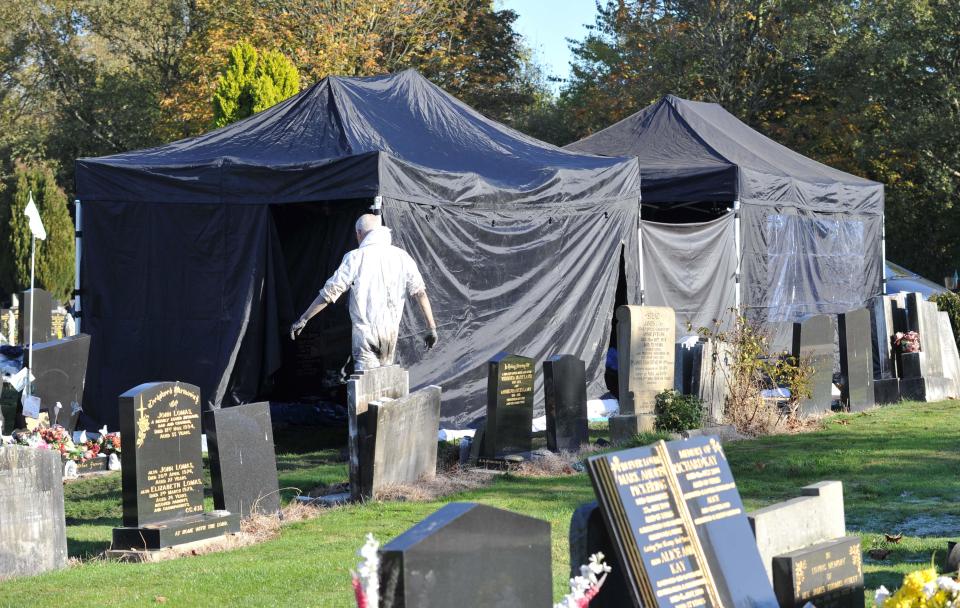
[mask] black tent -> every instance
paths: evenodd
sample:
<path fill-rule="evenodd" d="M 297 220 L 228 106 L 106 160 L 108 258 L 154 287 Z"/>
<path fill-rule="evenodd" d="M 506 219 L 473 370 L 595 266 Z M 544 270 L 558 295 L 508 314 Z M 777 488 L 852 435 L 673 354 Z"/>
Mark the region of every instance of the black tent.
<path fill-rule="evenodd" d="M 82 209 L 83 251 L 81 266 L 82 325 L 93 337 L 84 403 L 95 420 L 117 426 L 116 396 L 145 380 L 178 379 L 199 385 L 209 406 L 231 405 L 268 396 L 294 374 L 319 376 L 338 366 L 350 352 L 345 307 L 323 313 L 311 323 L 314 333 L 295 354 L 285 335 L 288 324 L 314 296 L 352 244 L 352 221 L 377 202 L 397 244 L 409 252 L 422 268 L 439 328 L 439 348 L 425 353 L 420 342 L 421 321 L 408 307 L 402 327 L 398 361 L 409 368 L 413 385 L 443 384 L 445 424 L 463 426 L 484 413 L 486 361 L 501 350 L 543 359 L 556 353 L 571 353 L 586 359 L 593 393 L 600 393 L 622 247 L 628 274 L 637 277 L 639 175 L 636 161 L 583 155 L 554 147 L 492 122 L 410 70 L 394 75 L 369 78 L 327 78 L 300 94 L 257 115 L 205 135 L 146 150 L 77 161 L 77 189 Z"/>
<path fill-rule="evenodd" d="M 792 322 L 817 313 L 840 313 L 861 305 L 866 299 L 882 291 L 884 185 L 836 170 L 799 154 L 756 132 L 718 105 L 684 100 L 672 95 L 617 123 L 565 148 L 583 153 L 637 157 L 642 171 L 643 218 L 669 213 L 676 223 L 642 222 L 644 303 L 663 304 L 677 307 L 680 318 L 701 326 L 742 299 L 743 308 L 759 319 L 771 322 Z M 724 214 L 706 223 L 686 224 L 695 212 L 719 206 Z M 737 283 L 738 253 L 741 261 L 740 288 L 729 288 Z"/>

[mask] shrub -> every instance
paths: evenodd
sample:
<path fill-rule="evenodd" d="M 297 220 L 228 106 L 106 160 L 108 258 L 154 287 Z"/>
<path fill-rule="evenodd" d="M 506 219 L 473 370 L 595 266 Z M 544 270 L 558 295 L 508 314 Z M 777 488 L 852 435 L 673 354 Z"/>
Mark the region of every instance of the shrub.
<path fill-rule="evenodd" d="M 655 409 L 656 419 L 655 426 L 657 431 L 679 432 L 700 427 L 703 416 L 703 404 L 701 399 L 694 395 L 684 395 L 672 389 L 666 389 L 655 396 Z"/>
<path fill-rule="evenodd" d="M 939 311 L 944 311 L 948 313 L 957 346 L 960 348 L 960 295 L 950 292 L 939 293 L 932 295 L 929 300 L 936 303 Z"/>

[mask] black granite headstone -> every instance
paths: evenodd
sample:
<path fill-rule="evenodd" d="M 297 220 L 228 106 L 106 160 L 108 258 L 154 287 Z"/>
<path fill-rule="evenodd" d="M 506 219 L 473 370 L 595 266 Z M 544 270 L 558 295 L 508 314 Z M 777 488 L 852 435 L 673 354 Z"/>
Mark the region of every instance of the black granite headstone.
<path fill-rule="evenodd" d="M 124 439 L 122 455 L 122 481 L 123 527 L 113 529 L 113 550 L 156 549 L 222 535 L 239 530 L 239 515 L 220 511 L 205 513 L 203 503 L 203 465 L 201 453 L 200 389 L 193 385 L 176 382 L 157 382 L 139 385 L 120 396 L 119 410 L 121 435 Z"/>
<path fill-rule="evenodd" d="M 521 608 L 547 608 L 552 605 L 552 586 L 550 524 L 544 521 L 477 503 L 449 503 L 381 548 L 380 580 L 381 606 L 385 608 L 445 608 L 449 606 Z"/>
<path fill-rule="evenodd" d="M 269 403 L 261 402 L 232 407 L 215 409 L 204 413 L 215 508 L 239 514 L 242 519 L 254 513 L 274 515 L 280 511 L 280 502 L 275 451 Z"/>
<path fill-rule="evenodd" d="M 781 555 L 773 557 L 773 574 L 774 586 L 781 608 L 801 608 L 809 602 L 819 608 L 863 608 L 865 604 L 860 537 L 849 536 L 844 538 L 828 541 Z"/>
<path fill-rule="evenodd" d="M 91 336 L 82 334 L 75 336 L 34 345 L 32 372 L 36 379 L 33 384 L 33 394 L 40 398 L 40 410 L 48 412 L 51 424 L 60 424 L 69 431 L 74 431 L 82 408 L 82 400 Z M 61 406 L 58 411 L 57 402 Z"/>
<path fill-rule="evenodd" d="M 630 595 L 636 607 L 669 607 L 695 605 L 715 607 L 736 606 L 776 607 L 776 599 L 764 569 L 723 450 L 717 437 L 702 436 L 690 439 L 596 456 L 588 460 L 588 470 L 619 560 L 623 564 Z"/>
<path fill-rule="evenodd" d="M 573 355 L 559 355 L 550 358 L 543 363 L 547 446 L 549 450 L 577 452 L 581 446 L 589 441 L 588 432 L 587 400 L 584 362 Z"/>
<path fill-rule="evenodd" d="M 532 430 L 534 387 L 534 360 L 526 357 L 504 353 L 500 353 L 489 361 L 487 417 L 482 455 L 487 458 L 496 458 L 532 451 Z"/>
<path fill-rule="evenodd" d="M 32 341 L 34 345 L 51 340 L 52 321 L 53 299 L 50 292 L 37 288 L 32 290 L 27 290 L 21 293 L 18 326 L 18 342 L 22 345 L 26 345 L 31 341 L 30 326 L 33 325 Z M 33 300 L 33 321 L 29 324 L 31 312 L 31 300 Z"/>
<path fill-rule="evenodd" d="M 569 534 L 569 548 L 571 572 L 571 578 L 580 575 L 580 567 L 588 562 L 591 555 L 599 552 L 603 554 L 605 563 L 610 566 L 611 570 L 599 592 L 590 602 L 590 608 L 627 608 L 632 606 L 623 569 L 606 528 L 600 508 L 596 502 L 590 502 L 577 508 L 571 518 Z"/>
<path fill-rule="evenodd" d="M 875 405 L 873 374 L 873 345 L 871 329 L 871 315 L 867 309 L 859 309 L 838 315 L 838 323 L 841 374 L 843 378 L 841 397 L 851 411 L 862 411 Z"/>
<path fill-rule="evenodd" d="M 832 391 L 834 340 L 833 327 L 829 315 L 815 315 L 799 323 L 794 323 L 793 330 L 792 355 L 799 360 L 808 362 L 814 370 L 810 382 L 811 397 L 800 400 L 799 413 L 803 415 L 817 414 L 831 411 L 832 399 Z"/>
<path fill-rule="evenodd" d="M 0 446 L 0 581 L 17 576 L 30 575 L 67 567 L 67 547 L 61 466 L 59 454 L 50 451 L 21 446 Z"/>

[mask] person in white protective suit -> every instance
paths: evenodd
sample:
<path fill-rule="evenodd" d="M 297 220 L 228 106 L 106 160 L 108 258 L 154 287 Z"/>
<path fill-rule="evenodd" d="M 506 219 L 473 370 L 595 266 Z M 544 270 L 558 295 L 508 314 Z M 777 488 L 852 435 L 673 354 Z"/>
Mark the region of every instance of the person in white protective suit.
<path fill-rule="evenodd" d="M 403 250 L 392 245 L 391 230 L 382 226 L 379 215 L 365 214 L 358 219 L 355 226 L 359 247 L 347 253 L 335 273 L 327 281 L 317 297 L 291 327 L 291 339 L 295 339 L 310 319 L 349 290 L 349 310 L 353 325 L 352 338 L 352 353 L 357 371 L 389 365 L 393 363 L 405 298 L 410 297 L 417 301 L 428 327 L 423 339 L 427 348 L 433 348 L 438 338 L 430 304 L 426 292 L 424 281 L 414 260 Z"/>

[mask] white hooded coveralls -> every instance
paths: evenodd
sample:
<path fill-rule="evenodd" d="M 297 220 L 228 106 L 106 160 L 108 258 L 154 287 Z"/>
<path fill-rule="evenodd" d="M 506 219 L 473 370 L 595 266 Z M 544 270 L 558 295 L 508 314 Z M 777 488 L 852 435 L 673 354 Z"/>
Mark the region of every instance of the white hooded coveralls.
<path fill-rule="evenodd" d="M 390 228 L 379 227 L 369 231 L 357 249 L 347 252 L 338 268 L 319 292 L 328 303 L 334 303 L 345 291 L 350 290 L 349 310 L 353 325 L 352 338 L 352 353 L 357 371 L 393 364 L 405 298 L 425 291 L 425 285 L 416 263 L 405 251 L 392 245 Z"/>

